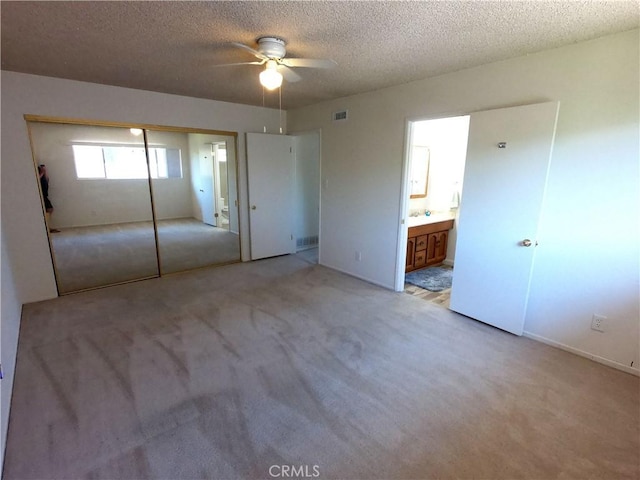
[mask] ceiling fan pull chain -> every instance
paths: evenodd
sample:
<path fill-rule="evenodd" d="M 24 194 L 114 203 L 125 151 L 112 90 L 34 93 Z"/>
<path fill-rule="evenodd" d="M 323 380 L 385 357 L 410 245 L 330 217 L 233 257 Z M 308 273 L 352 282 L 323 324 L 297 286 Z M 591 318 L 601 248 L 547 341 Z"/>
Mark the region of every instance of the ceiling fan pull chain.
<path fill-rule="evenodd" d="M 279 118 L 280 134 L 284 133 L 283 132 L 282 123 L 282 85 L 279 89 Z"/>
<path fill-rule="evenodd" d="M 265 88 L 266 87 L 262 86 L 262 106 L 264 109 L 265 105 Z M 263 133 L 267 133 L 267 128 L 265 124 L 263 127 Z"/>

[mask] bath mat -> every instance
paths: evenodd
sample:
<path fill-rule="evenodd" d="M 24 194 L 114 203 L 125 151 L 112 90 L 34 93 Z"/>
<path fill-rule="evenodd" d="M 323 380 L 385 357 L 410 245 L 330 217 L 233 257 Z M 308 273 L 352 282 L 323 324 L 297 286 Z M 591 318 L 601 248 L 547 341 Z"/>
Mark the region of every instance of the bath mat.
<path fill-rule="evenodd" d="M 406 274 L 405 277 L 405 282 L 433 292 L 439 292 L 452 287 L 452 278 L 453 270 L 439 267 L 430 267 L 419 270 L 416 270 Z"/>

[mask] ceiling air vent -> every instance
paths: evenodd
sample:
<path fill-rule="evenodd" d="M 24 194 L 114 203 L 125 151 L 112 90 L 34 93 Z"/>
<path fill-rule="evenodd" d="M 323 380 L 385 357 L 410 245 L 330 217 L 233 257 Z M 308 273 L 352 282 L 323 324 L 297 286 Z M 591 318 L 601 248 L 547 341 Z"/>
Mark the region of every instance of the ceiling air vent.
<path fill-rule="evenodd" d="M 333 112 L 332 117 L 334 122 L 339 121 L 346 121 L 348 117 L 348 110 L 341 110 L 343 111 Z"/>

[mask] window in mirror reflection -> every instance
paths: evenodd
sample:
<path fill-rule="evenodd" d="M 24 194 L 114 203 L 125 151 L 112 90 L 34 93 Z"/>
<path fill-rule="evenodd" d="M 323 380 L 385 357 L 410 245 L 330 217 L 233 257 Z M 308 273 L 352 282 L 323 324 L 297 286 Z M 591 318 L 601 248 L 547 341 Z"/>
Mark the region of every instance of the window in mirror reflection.
<path fill-rule="evenodd" d="M 82 179 L 144 179 L 148 177 L 147 162 L 144 148 L 102 145 L 73 145 L 74 161 L 76 169 L 77 178 Z M 149 170 L 152 178 L 182 178 L 181 152 L 179 149 L 149 148 Z"/>

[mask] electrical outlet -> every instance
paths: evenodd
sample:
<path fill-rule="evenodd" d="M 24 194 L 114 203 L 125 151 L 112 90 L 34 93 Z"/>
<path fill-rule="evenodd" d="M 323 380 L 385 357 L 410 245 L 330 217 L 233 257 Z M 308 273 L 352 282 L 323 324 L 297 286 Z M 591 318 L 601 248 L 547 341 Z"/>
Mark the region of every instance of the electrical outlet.
<path fill-rule="evenodd" d="M 592 319 L 591 329 L 597 331 L 601 332 L 605 332 L 605 328 L 604 328 L 606 317 L 601 315 L 593 314 Z"/>
<path fill-rule="evenodd" d="M 360 251 L 356 251 L 355 253 L 355 257 L 356 261 L 361 261 L 362 259 L 362 253 Z"/>

